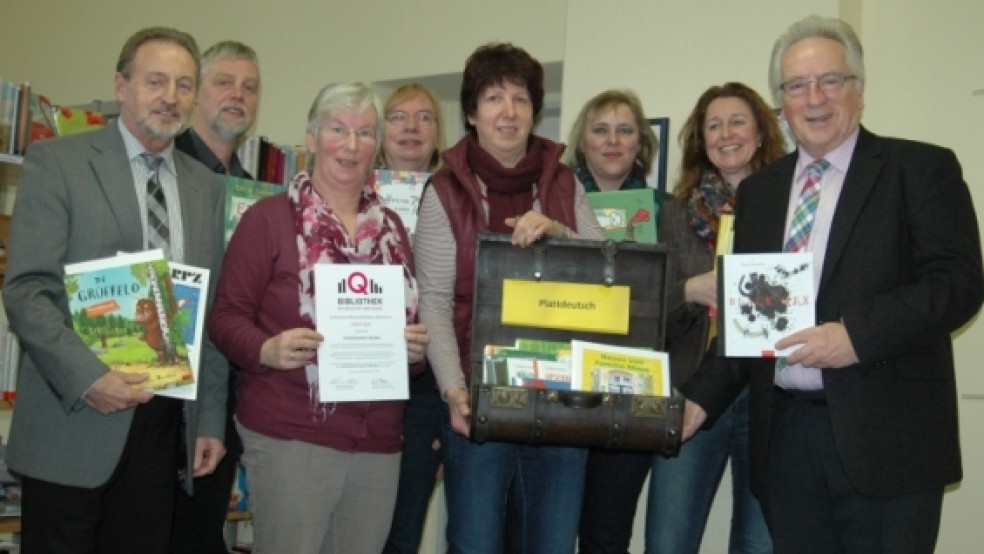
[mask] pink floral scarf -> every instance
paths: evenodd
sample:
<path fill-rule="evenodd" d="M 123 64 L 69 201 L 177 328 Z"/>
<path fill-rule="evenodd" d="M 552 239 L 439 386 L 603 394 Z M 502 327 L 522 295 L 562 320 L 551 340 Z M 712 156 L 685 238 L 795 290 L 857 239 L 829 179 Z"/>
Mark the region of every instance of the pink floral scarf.
<path fill-rule="evenodd" d="M 301 284 L 299 290 L 300 316 L 316 327 L 314 268 L 316 263 L 402 264 L 405 282 L 406 317 L 408 324 L 417 321 L 418 298 L 409 238 L 401 221 L 395 213 L 383 207 L 375 193 L 365 187 L 359 203 L 355 237 L 349 237 L 340 220 L 320 195 L 315 192 L 308 171 L 302 171 L 295 176 L 288 185 L 287 193 L 294 211 L 299 257 L 299 275 Z M 313 402 L 319 401 L 317 357 L 305 367 Z"/>

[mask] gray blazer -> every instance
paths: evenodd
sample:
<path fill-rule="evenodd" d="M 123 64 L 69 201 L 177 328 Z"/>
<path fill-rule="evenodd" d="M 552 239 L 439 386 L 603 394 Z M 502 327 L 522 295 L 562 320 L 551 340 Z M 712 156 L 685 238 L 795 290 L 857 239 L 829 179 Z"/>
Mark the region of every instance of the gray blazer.
<path fill-rule="evenodd" d="M 21 370 L 6 462 L 12 469 L 35 478 L 71 486 L 94 487 L 106 482 L 119 461 L 133 415 L 132 409 L 105 416 L 88 407 L 81 398 L 87 389 L 108 369 L 73 332 L 63 281 L 64 265 L 142 249 L 142 225 L 130 166 L 117 124 L 112 123 L 100 131 L 31 144 L 25 158 L 11 226 L 6 281 L 2 295 L 11 327 L 20 336 L 26 354 Z M 186 263 L 211 269 L 211 283 L 217 283 L 223 252 L 222 239 L 224 188 L 217 177 L 185 154 L 174 152 L 183 221 Z M 228 364 L 207 337 L 203 349 L 198 401 L 188 405 L 189 422 L 199 436 L 223 438 Z M 214 290 L 210 290 L 208 300 L 210 306 Z"/>

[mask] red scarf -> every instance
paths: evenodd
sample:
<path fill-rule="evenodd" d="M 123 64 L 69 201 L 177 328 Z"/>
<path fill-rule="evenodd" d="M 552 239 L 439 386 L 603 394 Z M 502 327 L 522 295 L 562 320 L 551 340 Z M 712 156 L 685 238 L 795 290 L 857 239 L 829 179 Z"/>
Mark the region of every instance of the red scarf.
<path fill-rule="evenodd" d="M 534 134 L 530 138 L 526 155 L 514 168 L 507 168 L 480 146 L 476 138 L 470 134 L 467 138 L 467 161 L 469 166 L 485 185 L 489 212 L 488 218 L 490 231 L 511 234 L 513 230 L 504 224 L 504 219 L 524 214 L 533 208 L 535 186 L 542 175 L 545 142 Z"/>

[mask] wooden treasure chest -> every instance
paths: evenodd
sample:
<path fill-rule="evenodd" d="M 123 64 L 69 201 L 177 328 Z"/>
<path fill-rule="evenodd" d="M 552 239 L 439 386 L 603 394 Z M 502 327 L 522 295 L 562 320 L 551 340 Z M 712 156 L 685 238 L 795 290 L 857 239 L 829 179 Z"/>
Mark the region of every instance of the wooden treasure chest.
<path fill-rule="evenodd" d="M 471 438 L 477 442 L 500 441 L 536 444 L 647 450 L 673 454 L 679 449 L 684 398 L 672 394 L 667 360 L 663 381 L 609 368 L 626 361 L 616 353 L 612 354 L 615 363 L 579 362 L 568 364 L 571 382 L 566 386 L 555 352 L 538 358 L 551 345 L 577 343 L 610 347 L 639 347 L 663 351 L 668 253 L 664 246 L 640 243 L 546 238 L 525 249 L 511 245 L 509 236 L 483 233 L 478 237 L 470 360 L 471 382 Z M 591 348 L 583 347 L 570 360 L 587 360 Z M 582 390 L 592 378 L 600 388 Z"/>

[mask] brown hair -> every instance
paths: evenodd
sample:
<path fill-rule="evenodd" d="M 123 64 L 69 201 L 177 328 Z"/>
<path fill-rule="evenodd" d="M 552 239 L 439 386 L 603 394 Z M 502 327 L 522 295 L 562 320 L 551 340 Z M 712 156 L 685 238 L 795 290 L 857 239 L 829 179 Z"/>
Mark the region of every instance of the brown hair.
<path fill-rule="evenodd" d="M 199 83 L 198 77 L 201 69 L 200 54 L 197 43 L 193 37 L 187 33 L 169 27 L 150 27 L 138 31 L 128 38 L 121 51 L 116 66 L 116 72 L 121 74 L 125 80 L 129 80 L 131 76 L 135 57 L 139 47 L 148 42 L 155 41 L 171 42 L 185 49 L 194 60 L 195 66 L 196 88 Z"/>
<path fill-rule="evenodd" d="M 751 168 L 754 172 L 771 163 L 786 154 L 784 139 L 774 112 L 754 90 L 740 82 L 729 82 L 723 85 L 710 87 L 701 95 L 691 113 L 679 132 L 679 140 L 683 151 L 680 176 L 674 190 L 674 196 L 686 199 L 700 180 L 701 172 L 712 164 L 706 153 L 706 146 L 703 134 L 703 126 L 709 105 L 718 98 L 730 97 L 742 99 L 750 109 L 762 136 L 761 144 L 750 161 Z"/>
<path fill-rule="evenodd" d="M 542 65 L 524 50 L 509 43 L 492 43 L 479 47 L 468 59 L 463 72 L 460 99 L 462 111 L 465 116 L 465 128 L 474 136 L 476 132 L 475 127 L 468 121 L 468 117 L 476 115 L 478 100 L 481 94 L 487 87 L 507 81 L 527 88 L 532 104 L 534 126 L 538 123 L 544 101 L 544 71 Z"/>

